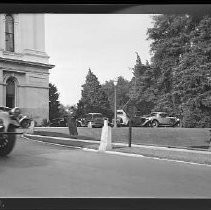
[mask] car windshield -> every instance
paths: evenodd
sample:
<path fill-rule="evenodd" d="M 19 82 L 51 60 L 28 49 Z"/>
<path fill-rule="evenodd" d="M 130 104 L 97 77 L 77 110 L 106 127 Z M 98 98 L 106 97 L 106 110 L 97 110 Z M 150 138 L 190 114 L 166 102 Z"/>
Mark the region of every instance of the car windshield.
<path fill-rule="evenodd" d="M 95 114 L 94 113 L 93 118 L 102 118 L 103 117 L 102 114 Z"/>
<path fill-rule="evenodd" d="M 148 116 L 156 116 L 156 113 L 152 113 Z"/>
<path fill-rule="evenodd" d="M 118 112 L 116 113 L 120 115 L 123 114 L 123 112 L 119 112 L 121 111 Z"/>
<path fill-rule="evenodd" d="M 160 116 L 164 118 L 164 117 L 168 117 L 168 114 L 166 113 L 160 113 Z"/>

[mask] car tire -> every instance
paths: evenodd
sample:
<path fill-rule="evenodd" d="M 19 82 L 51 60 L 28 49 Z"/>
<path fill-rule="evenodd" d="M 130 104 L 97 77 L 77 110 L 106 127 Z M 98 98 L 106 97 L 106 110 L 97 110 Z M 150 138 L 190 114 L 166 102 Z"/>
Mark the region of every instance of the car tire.
<path fill-rule="evenodd" d="M 159 122 L 157 120 L 153 120 L 151 124 L 152 127 L 159 127 Z"/>
<path fill-rule="evenodd" d="M 23 120 L 20 125 L 21 125 L 22 128 L 29 128 L 31 124 L 31 120 Z"/>
<path fill-rule="evenodd" d="M 180 122 L 178 123 L 173 127 L 182 127 L 181 122 Z"/>
<path fill-rule="evenodd" d="M 12 151 L 15 145 L 16 141 L 16 134 L 6 134 L 4 139 L 1 140 L 0 151 L 0 155 L 1 157 L 6 156 Z M 8 132 L 15 132 L 15 128 L 11 127 L 9 127 Z"/>

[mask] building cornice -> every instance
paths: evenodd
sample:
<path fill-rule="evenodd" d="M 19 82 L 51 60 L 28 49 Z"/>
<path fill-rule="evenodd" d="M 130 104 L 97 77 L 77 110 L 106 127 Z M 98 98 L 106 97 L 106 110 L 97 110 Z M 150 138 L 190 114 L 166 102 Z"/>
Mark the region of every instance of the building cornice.
<path fill-rule="evenodd" d="M 49 87 L 43 86 L 27 85 L 18 85 L 18 87 L 25 88 L 34 88 L 45 89 L 49 89 Z"/>
<path fill-rule="evenodd" d="M 56 66 L 51 64 L 47 64 L 36 62 L 25 61 L 21 60 L 15 59 L 4 58 L 0 57 L 0 62 L 10 63 L 22 65 L 36 67 L 40 67 L 48 69 L 51 69 L 55 67 Z"/>
<path fill-rule="evenodd" d="M 14 73 L 19 74 L 26 74 L 26 72 L 14 70 L 8 69 L 3 69 L 4 72 Z M 0 69 L 2 69 L 1 66 Z"/>

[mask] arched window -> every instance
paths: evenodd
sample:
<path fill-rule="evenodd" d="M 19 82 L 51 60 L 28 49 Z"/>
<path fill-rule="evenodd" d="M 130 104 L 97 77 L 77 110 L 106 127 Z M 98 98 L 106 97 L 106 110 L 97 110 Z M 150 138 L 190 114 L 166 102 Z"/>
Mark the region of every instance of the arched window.
<path fill-rule="evenodd" d="M 9 51 L 14 52 L 14 20 L 12 16 L 12 15 L 7 14 L 5 17 L 5 41 L 6 51 Z"/>
<path fill-rule="evenodd" d="M 15 82 L 13 77 L 11 77 L 7 79 L 6 84 L 6 106 L 12 108 L 16 107 L 15 106 Z"/>

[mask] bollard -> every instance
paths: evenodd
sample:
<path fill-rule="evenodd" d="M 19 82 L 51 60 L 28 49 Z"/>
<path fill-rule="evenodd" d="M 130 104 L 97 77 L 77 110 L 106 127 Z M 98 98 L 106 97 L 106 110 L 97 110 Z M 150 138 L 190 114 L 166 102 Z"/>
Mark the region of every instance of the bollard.
<path fill-rule="evenodd" d="M 101 138 L 99 149 L 99 151 L 103 151 L 110 150 L 112 149 L 111 141 L 112 142 L 111 128 L 112 127 L 108 126 L 108 120 L 104 120 L 104 125 L 102 129 Z"/>
<path fill-rule="evenodd" d="M 92 126 L 91 122 L 88 122 L 88 128 L 92 128 Z"/>

